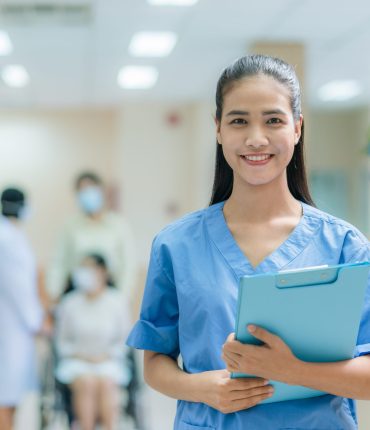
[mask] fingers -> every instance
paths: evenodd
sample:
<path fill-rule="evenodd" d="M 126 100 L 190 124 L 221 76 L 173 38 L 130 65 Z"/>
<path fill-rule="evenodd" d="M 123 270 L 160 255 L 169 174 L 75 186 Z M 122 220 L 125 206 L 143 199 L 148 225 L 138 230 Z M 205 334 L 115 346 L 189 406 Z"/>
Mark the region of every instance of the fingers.
<path fill-rule="evenodd" d="M 247 330 L 256 338 L 260 340 L 264 343 L 268 345 L 273 345 L 277 343 L 280 339 L 278 336 L 273 334 L 267 330 L 252 324 L 247 326 Z M 231 333 L 227 338 L 226 342 L 223 346 L 223 351 L 233 352 L 237 354 L 242 355 L 246 348 L 248 347 L 252 349 L 254 348 L 254 346 L 242 343 L 236 340 L 235 339 L 235 334 Z"/>
<path fill-rule="evenodd" d="M 261 387 L 266 387 L 269 383 L 269 381 L 265 379 L 261 378 L 233 378 L 235 379 L 230 379 L 229 386 L 230 390 L 233 391 L 240 391 L 238 390 L 244 391 L 250 389 Z"/>
<path fill-rule="evenodd" d="M 248 357 L 258 361 L 258 355 L 256 358 L 256 353 L 259 353 L 259 347 L 252 345 L 244 345 L 238 342 L 233 342 L 224 345 L 223 350 L 221 357 L 226 364 L 227 368 L 230 372 L 242 371 L 241 369 L 241 365 L 245 364 Z M 235 349 L 239 350 L 243 349 L 243 353 L 235 352 Z M 237 344 L 234 349 L 234 343 Z"/>
<path fill-rule="evenodd" d="M 241 342 L 234 340 L 228 340 L 223 346 L 222 351 L 224 352 L 228 352 L 237 354 L 240 356 L 241 356 L 243 351 L 243 347 L 250 346 L 248 345 L 242 344 Z"/>
<path fill-rule="evenodd" d="M 234 372 L 239 370 L 239 364 L 240 356 L 238 360 L 238 356 L 230 354 L 225 354 L 225 352 L 222 356 L 222 358 L 226 364 L 228 371 Z"/>
<path fill-rule="evenodd" d="M 241 354 L 228 349 L 229 348 L 223 348 L 223 351 L 221 356 L 224 360 L 226 359 L 230 359 L 238 362 L 242 359 L 242 355 Z"/>
<path fill-rule="evenodd" d="M 274 392 L 273 386 L 269 385 L 268 386 L 258 387 L 251 389 L 241 391 L 237 391 L 233 392 L 232 396 L 232 401 L 244 400 L 258 396 L 267 396 Z"/>
<path fill-rule="evenodd" d="M 261 394 L 241 400 L 237 400 L 233 402 L 232 403 L 232 412 L 240 411 L 241 410 L 248 409 L 255 406 L 262 401 L 269 398 L 274 394 L 272 393 L 264 393 L 266 394 Z"/>
<path fill-rule="evenodd" d="M 252 335 L 253 336 L 265 343 L 269 345 L 273 345 L 279 338 L 279 337 L 264 329 L 258 326 L 253 325 L 249 325 L 248 324 L 247 329 Z"/>
<path fill-rule="evenodd" d="M 243 372 L 240 368 L 239 364 L 235 362 L 230 362 L 230 360 L 227 364 L 227 369 L 232 373 L 240 373 L 244 374 L 247 372 Z"/>
<path fill-rule="evenodd" d="M 230 333 L 227 338 L 226 341 L 227 342 L 229 342 L 235 340 L 235 333 Z"/>
<path fill-rule="evenodd" d="M 238 345 L 242 345 L 240 342 L 235 340 L 235 333 L 230 333 L 227 338 L 224 344 L 222 349 L 223 351 L 228 350 L 234 352 L 238 352 Z"/>
<path fill-rule="evenodd" d="M 231 375 L 231 373 L 226 369 L 222 369 L 221 371 L 220 369 L 221 375 L 221 377 L 224 379 L 230 379 Z"/>
<path fill-rule="evenodd" d="M 237 399 L 231 402 L 231 403 L 228 407 L 221 411 L 221 412 L 226 413 L 231 413 L 236 412 L 242 410 L 248 409 L 255 406 L 261 402 L 262 401 L 269 398 L 273 395 L 273 391 L 269 390 L 262 393 L 259 393 L 253 396 L 248 397 L 243 399 Z"/>

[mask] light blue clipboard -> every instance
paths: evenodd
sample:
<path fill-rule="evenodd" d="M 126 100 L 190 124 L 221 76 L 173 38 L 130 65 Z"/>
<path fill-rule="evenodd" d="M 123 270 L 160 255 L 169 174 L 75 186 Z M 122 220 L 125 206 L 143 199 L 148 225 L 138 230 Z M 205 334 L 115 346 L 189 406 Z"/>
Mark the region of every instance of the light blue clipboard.
<path fill-rule="evenodd" d="M 262 344 L 246 330 L 248 324 L 258 325 L 278 335 L 289 345 L 296 356 L 304 361 L 319 362 L 341 361 L 352 358 L 354 353 L 368 279 L 370 262 L 317 267 L 242 277 L 240 281 L 235 336 L 241 343 Z M 261 402 L 266 403 L 320 396 L 326 393 L 301 386 L 294 386 L 271 380 L 275 390 L 274 396 Z M 232 373 L 233 378 L 253 376 L 239 373 Z"/>

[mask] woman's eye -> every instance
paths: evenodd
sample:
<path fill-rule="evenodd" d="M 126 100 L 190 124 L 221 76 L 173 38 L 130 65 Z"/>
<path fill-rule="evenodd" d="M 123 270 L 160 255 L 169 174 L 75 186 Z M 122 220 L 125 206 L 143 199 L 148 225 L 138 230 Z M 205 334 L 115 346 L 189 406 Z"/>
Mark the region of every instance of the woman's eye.
<path fill-rule="evenodd" d="M 239 125 L 246 124 L 246 120 L 242 118 L 237 118 L 233 120 L 232 119 L 231 124 L 235 124 Z"/>
<path fill-rule="evenodd" d="M 282 120 L 279 118 L 272 118 L 268 119 L 267 123 L 270 124 L 278 124 L 282 123 Z"/>

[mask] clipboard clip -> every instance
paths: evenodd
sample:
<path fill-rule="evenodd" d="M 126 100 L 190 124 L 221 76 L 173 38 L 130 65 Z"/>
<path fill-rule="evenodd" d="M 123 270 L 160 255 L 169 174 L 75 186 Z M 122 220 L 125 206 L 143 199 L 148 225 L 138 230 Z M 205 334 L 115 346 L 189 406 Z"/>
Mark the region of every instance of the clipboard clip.
<path fill-rule="evenodd" d="M 281 289 L 285 288 L 306 287 L 312 287 L 319 286 L 323 284 L 330 284 L 335 283 L 338 277 L 339 273 L 339 268 L 324 266 L 320 266 L 318 267 L 311 267 L 303 269 L 298 270 L 286 271 L 279 272 L 275 277 L 275 283 L 276 287 Z"/>

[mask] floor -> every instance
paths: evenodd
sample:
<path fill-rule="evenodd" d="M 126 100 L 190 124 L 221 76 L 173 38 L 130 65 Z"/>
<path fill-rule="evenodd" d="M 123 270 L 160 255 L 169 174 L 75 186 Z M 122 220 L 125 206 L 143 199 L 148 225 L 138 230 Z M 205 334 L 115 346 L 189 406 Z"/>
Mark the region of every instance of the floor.
<path fill-rule="evenodd" d="M 145 416 L 146 426 L 145 430 L 172 430 L 173 418 L 175 413 L 176 403 L 173 399 L 166 398 L 150 389 L 146 389 L 143 400 L 147 406 L 145 409 L 146 413 Z M 34 394 L 29 395 L 19 412 L 17 419 L 16 430 L 39 430 L 37 413 L 38 407 L 38 397 Z M 359 430 L 370 430 L 370 401 L 366 402 L 358 402 L 358 410 L 360 425 Z M 66 430 L 67 428 L 61 421 L 46 430 Z M 120 426 L 120 430 L 134 430 L 134 428 L 128 421 Z"/>
<path fill-rule="evenodd" d="M 176 401 L 166 397 L 156 392 L 143 384 L 144 388 L 140 398 L 141 410 L 146 412 L 142 414 L 143 422 L 143 428 L 139 430 L 172 430 L 173 423 L 176 407 Z M 34 393 L 30 393 L 21 406 L 16 416 L 16 425 L 15 430 L 40 430 L 39 415 L 39 396 Z M 359 430 L 370 430 L 370 401 L 358 401 Z M 61 419 L 45 430 L 67 430 L 68 426 Z M 126 419 L 121 424 L 119 430 L 136 430 L 131 422 Z M 141 354 L 137 356 L 137 362 L 141 367 L 142 359 Z"/>
<path fill-rule="evenodd" d="M 150 389 L 146 389 L 143 397 L 143 401 L 147 406 L 145 409 L 145 415 L 144 419 L 145 425 L 144 429 L 139 430 L 171 430 L 176 407 L 176 401 L 166 398 Z M 16 418 L 15 430 L 39 430 L 39 418 L 38 414 L 39 404 L 39 400 L 37 394 L 28 395 L 18 412 Z M 61 416 L 44 430 L 67 430 L 68 426 L 63 417 Z M 136 430 L 132 422 L 128 418 L 125 421 L 120 423 L 119 430 Z"/>

